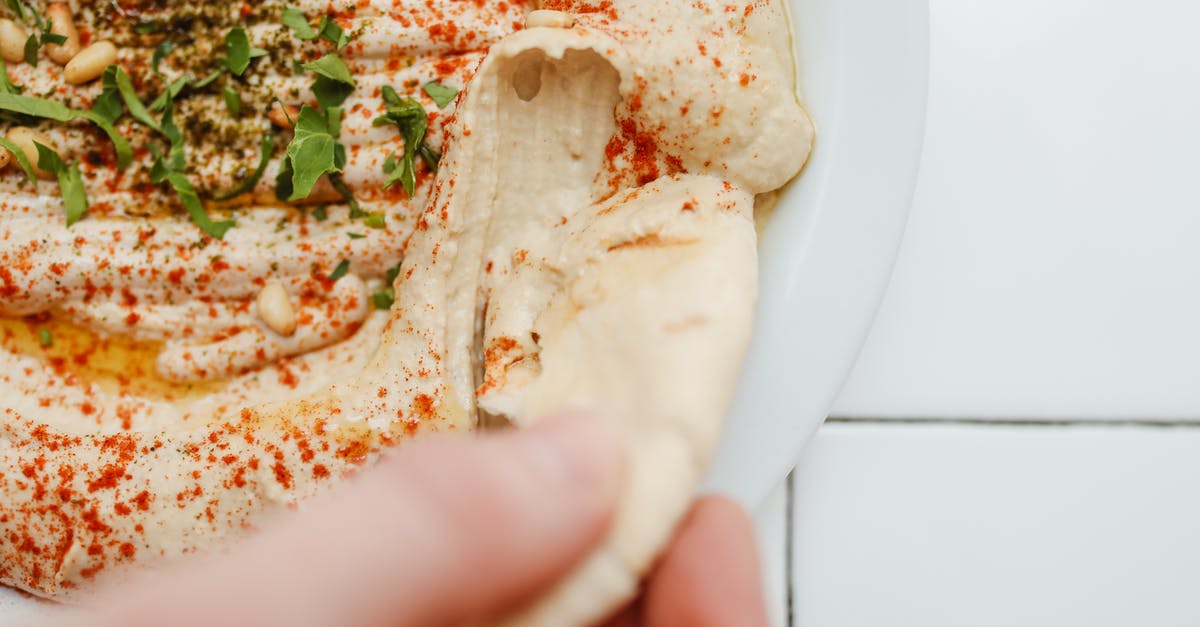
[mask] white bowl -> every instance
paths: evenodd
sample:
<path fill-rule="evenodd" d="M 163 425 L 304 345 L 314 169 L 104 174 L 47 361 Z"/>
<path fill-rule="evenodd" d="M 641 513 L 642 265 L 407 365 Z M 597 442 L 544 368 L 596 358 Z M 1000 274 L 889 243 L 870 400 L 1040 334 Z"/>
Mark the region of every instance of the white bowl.
<path fill-rule="evenodd" d="M 815 150 L 805 172 L 785 192 L 762 237 L 760 297 L 756 331 L 740 388 L 706 489 L 733 495 L 752 508 L 758 507 L 791 470 L 809 438 L 825 418 L 858 355 L 889 280 L 913 194 L 923 140 L 928 74 L 928 0 L 790 0 L 801 70 L 801 88 L 817 127 Z"/>
<path fill-rule="evenodd" d="M 927 75 L 927 0 L 790 0 L 802 70 L 802 89 L 819 131 L 812 160 L 801 178 L 787 189 L 761 240 L 761 290 L 756 333 L 739 393 L 708 486 L 756 507 L 786 477 L 809 437 L 824 418 L 861 347 L 887 283 L 906 220 L 917 171 L 923 134 Z M 0 625 L 37 624 L 47 607 L 0 588 Z"/>

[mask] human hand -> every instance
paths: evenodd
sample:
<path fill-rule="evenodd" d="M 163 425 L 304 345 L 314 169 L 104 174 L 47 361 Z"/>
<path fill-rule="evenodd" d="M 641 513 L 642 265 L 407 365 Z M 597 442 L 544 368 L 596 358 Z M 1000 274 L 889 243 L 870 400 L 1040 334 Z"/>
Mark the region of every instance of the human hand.
<path fill-rule="evenodd" d="M 95 600 L 96 610 L 72 625 L 135 627 L 241 625 L 256 627 L 454 625 L 494 618 L 543 592 L 602 541 L 611 518 L 620 480 L 619 452 L 613 435 L 592 420 L 570 417 L 524 431 L 475 438 L 434 438 L 411 445 L 271 531 L 246 540 L 225 556 L 208 558 L 122 588 Z M 767 623 L 753 535 L 749 521 L 737 506 L 719 498 L 699 500 L 645 586 L 642 597 L 610 623 L 614 627 L 764 627 Z"/>

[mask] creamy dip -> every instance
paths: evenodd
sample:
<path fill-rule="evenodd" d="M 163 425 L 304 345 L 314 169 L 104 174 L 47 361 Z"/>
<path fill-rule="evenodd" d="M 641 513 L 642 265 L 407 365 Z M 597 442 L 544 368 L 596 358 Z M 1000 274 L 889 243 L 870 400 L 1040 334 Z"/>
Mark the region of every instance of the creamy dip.
<path fill-rule="evenodd" d="M 63 210 L 79 192 L 62 179 L 30 184 L 14 162 L 0 176 L 0 491 L 0 581 L 41 595 L 62 597 L 125 564 L 145 564 L 219 546 L 245 529 L 257 528 L 405 438 L 427 431 L 469 430 L 488 419 L 520 425 L 559 406 L 594 407 L 599 414 L 687 422 L 692 456 L 677 472 L 658 472 L 678 487 L 663 499 L 650 479 L 629 500 L 682 507 L 720 427 L 748 336 L 755 291 L 753 204 L 795 177 L 808 157 L 813 130 L 795 94 L 786 20 L 778 2 L 544 0 L 540 3 L 409 0 L 187 3 L 146 1 L 71 4 L 82 46 L 111 40 L 134 95 L 114 93 L 114 76 L 70 86 L 44 45 L 37 65 L 9 62 L 8 73 L 25 95 L 88 111 L 112 97 L 134 98 L 114 127 L 134 147 L 132 165 L 121 171 L 112 139 L 88 121 L 38 121 L 9 114 L 3 128 L 31 126 L 80 172 L 89 210 L 68 228 Z M 320 158 L 292 149 L 331 115 L 340 166 L 302 198 L 280 202 L 277 188 Z M 412 99 L 428 133 L 413 152 L 413 194 L 393 180 L 411 134 L 396 99 Z M 172 146 L 183 147 L 183 175 L 203 201 L 205 217 L 186 211 L 176 179 L 162 179 Z M 212 82 L 179 90 L 170 108 L 183 139 L 172 141 L 161 113 L 137 114 L 183 77 Z M 338 106 L 315 77 L 335 75 L 341 62 L 355 85 Z M 680 512 L 667 512 L 659 523 L 635 525 L 654 546 Z M 639 570 L 652 556 L 644 549 L 621 568 Z M 237 224 L 218 234 L 204 220 Z"/>

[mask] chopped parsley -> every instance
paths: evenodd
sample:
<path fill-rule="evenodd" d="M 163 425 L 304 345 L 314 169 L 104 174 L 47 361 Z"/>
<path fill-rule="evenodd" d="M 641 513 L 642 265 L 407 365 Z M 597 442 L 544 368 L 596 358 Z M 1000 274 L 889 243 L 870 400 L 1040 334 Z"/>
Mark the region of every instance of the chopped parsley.
<path fill-rule="evenodd" d="M 322 112 L 304 104 L 295 122 L 295 134 L 287 149 L 286 171 L 290 171 L 290 181 L 278 181 L 277 195 L 290 186 L 286 201 L 295 201 L 307 198 L 320 177 L 327 174 L 341 172 L 346 160 L 344 147 L 336 139 L 336 132 L 340 127 L 341 110 Z M 281 170 L 282 176 L 286 170 Z"/>
<path fill-rule="evenodd" d="M 242 100 L 239 92 L 227 85 L 223 91 L 226 107 L 232 117 L 240 117 L 242 112 Z"/>
<path fill-rule="evenodd" d="M 440 156 L 424 142 L 428 131 L 428 117 L 423 105 L 411 97 L 401 98 L 391 86 L 383 86 L 382 96 L 387 107 L 386 113 L 373 121 L 374 126 L 396 125 L 404 140 L 404 152 L 399 161 L 392 154 L 384 161 L 383 170 L 388 177 L 383 187 L 389 188 L 399 181 L 411 198 L 415 193 L 416 176 L 415 171 L 415 159 L 419 155 L 429 168 L 435 172 Z"/>
<path fill-rule="evenodd" d="M 319 35 L 318 31 L 313 29 L 306 15 L 301 11 L 293 7 L 287 7 L 283 12 L 281 18 L 282 24 L 292 30 L 293 34 L 299 39 L 306 41 L 317 39 Z"/>
<path fill-rule="evenodd" d="M 376 213 L 374 214 L 370 214 L 366 216 L 363 222 L 366 226 L 376 229 L 386 229 L 386 216 L 382 213 Z"/>
<path fill-rule="evenodd" d="M 116 130 L 111 121 L 93 111 L 75 111 L 59 101 L 10 93 L 0 93 L 0 110 L 12 113 L 63 122 L 69 122 L 81 119 L 88 120 L 105 132 L 113 143 L 118 160 L 118 166 L 122 171 L 129 166 L 133 158 L 133 150 L 128 140 Z"/>
<path fill-rule="evenodd" d="M 133 31 L 138 34 L 146 35 L 162 33 L 165 28 L 163 22 L 158 20 L 141 21 L 133 26 Z"/>
<path fill-rule="evenodd" d="M 71 226 L 80 220 L 88 210 L 88 203 L 81 172 L 77 163 L 68 166 L 57 152 L 40 143 L 34 142 L 39 154 L 38 163 L 38 168 L 54 174 L 58 181 L 64 205 L 67 227 Z"/>
<path fill-rule="evenodd" d="M 260 160 L 255 170 L 244 180 L 232 190 L 216 196 L 213 200 L 225 201 L 249 192 L 255 188 L 263 176 L 270 162 L 274 145 L 274 137 L 269 134 L 264 136 L 260 143 Z"/>
<path fill-rule="evenodd" d="M 335 268 L 328 278 L 330 282 L 335 282 L 344 277 L 348 274 L 350 267 L 350 261 L 347 259 L 343 259 Z"/>
<path fill-rule="evenodd" d="M 233 74 L 240 76 L 244 74 L 253 59 L 269 55 L 266 50 L 252 46 L 245 29 L 239 26 L 230 30 L 226 37 L 226 66 Z"/>
<path fill-rule="evenodd" d="M 328 54 L 315 61 L 304 63 L 302 67 L 317 74 L 317 78 L 312 87 L 314 93 L 321 108 L 336 107 L 342 105 L 355 88 L 355 82 L 346 63 L 337 54 Z"/>
<path fill-rule="evenodd" d="M 350 36 L 341 27 L 336 21 L 328 16 L 324 16 L 321 21 L 318 30 L 320 38 L 334 44 L 337 50 L 341 50 L 350 42 Z"/>
<path fill-rule="evenodd" d="M 106 68 L 103 78 L 105 87 L 115 86 L 131 116 L 137 121 L 154 130 L 161 133 L 162 128 L 158 120 L 154 119 L 150 112 L 140 100 L 132 83 L 131 77 L 119 66 L 114 65 Z"/>
<path fill-rule="evenodd" d="M 21 89 L 13 83 L 7 71 L 7 64 L 0 58 L 0 93 L 20 94 Z"/>
<path fill-rule="evenodd" d="M 457 97 L 459 90 L 453 87 L 444 85 L 435 81 L 427 82 L 423 87 L 423 91 L 435 102 L 439 108 L 444 108 Z"/>
<path fill-rule="evenodd" d="M 38 342 L 44 349 L 53 345 L 53 337 L 49 329 L 43 328 L 38 329 Z"/>
<path fill-rule="evenodd" d="M 385 287 L 373 294 L 373 299 L 376 309 L 381 310 L 390 310 L 395 301 L 396 295 L 394 287 L 396 281 L 401 271 L 401 266 L 397 265 L 387 271 Z"/>
<path fill-rule="evenodd" d="M 0 147 L 7 149 L 26 175 L 29 181 L 36 187 L 38 181 L 36 173 L 32 165 L 24 151 L 6 138 L 0 138 Z"/>
<path fill-rule="evenodd" d="M 347 232 L 347 235 L 350 239 L 355 240 L 362 239 L 366 238 L 366 235 L 360 233 L 352 232 Z"/>
<path fill-rule="evenodd" d="M 374 305 L 377 310 L 390 310 L 394 304 L 395 300 L 395 292 L 394 288 L 389 287 L 374 293 L 373 298 Z"/>

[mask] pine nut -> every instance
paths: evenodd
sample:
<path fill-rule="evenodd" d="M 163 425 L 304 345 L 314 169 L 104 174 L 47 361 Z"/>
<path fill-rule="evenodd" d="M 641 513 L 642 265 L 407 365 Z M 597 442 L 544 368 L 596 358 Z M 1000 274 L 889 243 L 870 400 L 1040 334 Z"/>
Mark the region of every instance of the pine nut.
<path fill-rule="evenodd" d="M 47 180 L 53 180 L 55 175 L 38 167 L 39 155 L 35 142 L 57 151 L 57 147 L 46 136 L 27 127 L 17 127 L 10 129 L 7 135 L 7 139 L 18 147 L 29 161 L 38 177 Z"/>
<path fill-rule="evenodd" d="M 572 16 L 561 11 L 553 10 L 546 10 L 538 9 L 530 12 L 526 17 L 526 28 L 546 27 L 557 28 L 569 28 L 573 25 L 574 21 Z"/>
<path fill-rule="evenodd" d="M 80 52 L 81 48 L 80 38 L 72 12 L 66 3 L 56 2 L 48 6 L 45 13 L 45 19 L 51 23 L 50 33 L 65 36 L 68 40 L 61 45 L 55 44 L 47 44 L 46 49 L 49 58 L 59 65 L 65 65 Z"/>
<path fill-rule="evenodd" d="M 23 27 L 10 19 L 0 19 L 0 56 L 8 63 L 21 63 L 24 59 L 24 46 L 28 36 Z"/>
<path fill-rule="evenodd" d="M 115 45 L 108 41 L 101 41 L 90 45 L 81 51 L 68 62 L 63 72 L 64 80 L 73 85 L 79 85 L 90 82 L 100 77 L 107 67 L 115 63 L 117 59 L 117 51 Z"/>
<path fill-rule="evenodd" d="M 283 284 L 277 281 L 271 281 L 266 284 L 257 297 L 257 312 L 260 319 L 273 331 L 282 336 L 289 337 L 295 334 L 297 325 L 296 314 L 287 292 Z"/>

